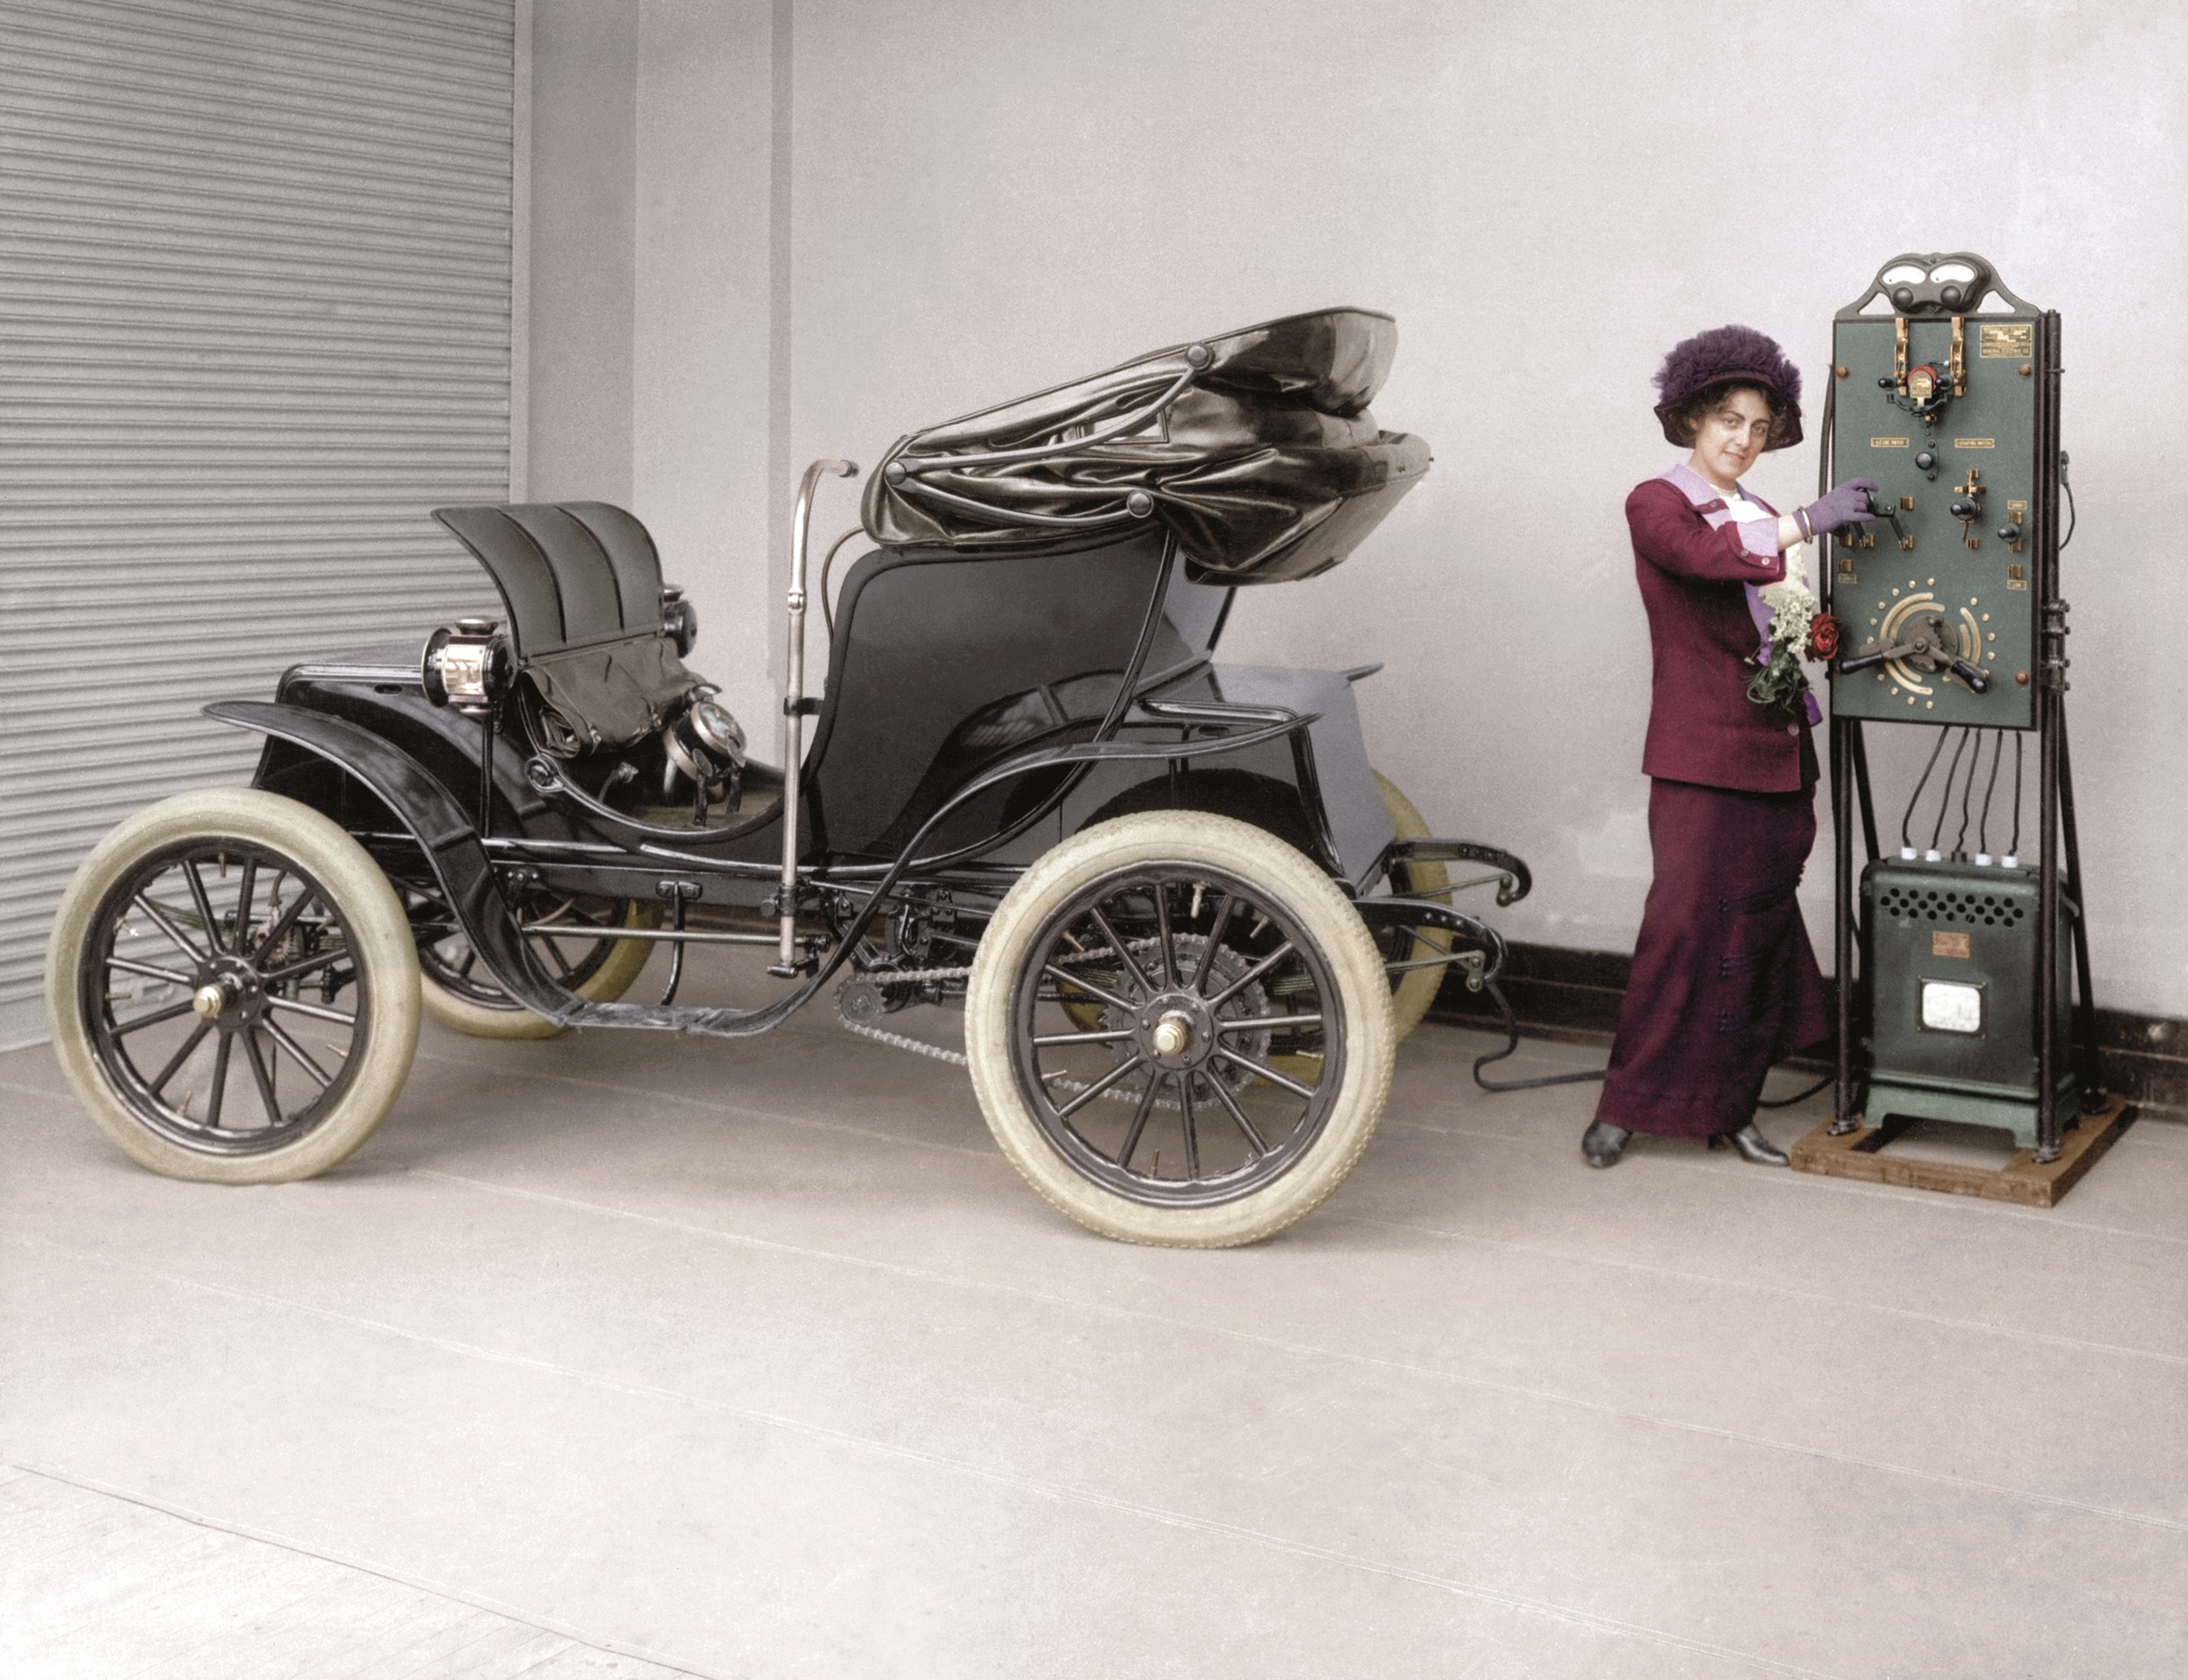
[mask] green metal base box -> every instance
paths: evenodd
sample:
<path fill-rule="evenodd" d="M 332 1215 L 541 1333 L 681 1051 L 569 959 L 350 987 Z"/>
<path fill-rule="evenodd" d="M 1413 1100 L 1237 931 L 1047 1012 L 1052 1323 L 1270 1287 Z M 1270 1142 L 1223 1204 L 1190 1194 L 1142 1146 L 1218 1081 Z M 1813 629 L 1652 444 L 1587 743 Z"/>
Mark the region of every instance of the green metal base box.
<path fill-rule="evenodd" d="M 1876 1126 L 1889 1115 L 1950 1120 L 2010 1130 L 2021 1147 L 2035 1147 L 2039 1103 L 2036 971 L 2039 881 L 2035 870 L 1954 861 L 1888 860 L 1869 864 L 1862 877 L 1864 971 L 1871 1001 L 1865 1119 Z M 2055 1057 L 2061 1102 L 2071 1113 L 2075 1084 L 2068 1047 L 2071 905 L 2062 893 L 2058 902 Z"/>

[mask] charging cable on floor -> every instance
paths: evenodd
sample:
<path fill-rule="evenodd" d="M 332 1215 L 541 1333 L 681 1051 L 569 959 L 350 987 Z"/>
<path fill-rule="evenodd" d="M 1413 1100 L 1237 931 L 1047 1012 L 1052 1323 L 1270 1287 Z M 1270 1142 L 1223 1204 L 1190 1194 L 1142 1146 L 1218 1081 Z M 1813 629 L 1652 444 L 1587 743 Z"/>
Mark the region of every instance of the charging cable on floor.
<path fill-rule="evenodd" d="M 1521 1040 L 1514 1013 L 1501 989 L 1494 982 L 1488 982 L 1485 988 L 1500 1011 L 1508 1041 L 1503 1049 L 1480 1056 L 1472 1065 L 1473 1079 L 1480 1088 L 1495 1093 L 1596 1081 L 1604 1079 L 1606 1069 L 1587 1070 L 1518 1080 L 1499 1081 L 1486 1079 L 1482 1070 L 1487 1065 L 1514 1055 Z"/>
<path fill-rule="evenodd" d="M 1521 1040 L 1514 1012 L 1498 986 L 1492 981 L 1484 987 L 1497 1006 L 1508 1040 L 1503 1049 L 1478 1057 L 1471 1068 L 1475 1082 L 1482 1089 L 1495 1093 L 1599 1081 L 1606 1077 L 1607 1069 L 1591 1069 L 1517 1080 L 1492 1080 L 1484 1076 L 1484 1067 L 1516 1054 Z M 1836 1074 L 1826 1074 L 1821 1080 L 1792 1095 L 1780 1099 L 1757 1099 L 1758 1108 L 1781 1108 L 1790 1107 L 1816 1095 L 1833 1082 Z"/>

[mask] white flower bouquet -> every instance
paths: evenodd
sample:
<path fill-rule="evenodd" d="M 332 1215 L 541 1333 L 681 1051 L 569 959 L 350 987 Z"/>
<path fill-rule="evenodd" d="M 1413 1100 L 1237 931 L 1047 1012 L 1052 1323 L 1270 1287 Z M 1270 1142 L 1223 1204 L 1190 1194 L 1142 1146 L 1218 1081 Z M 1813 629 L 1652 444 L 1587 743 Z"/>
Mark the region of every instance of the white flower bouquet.
<path fill-rule="evenodd" d="M 1757 590 L 1758 597 L 1773 610 L 1765 646 L 1752 660 L 1760 668 L 1747 687 L 1748 698 L 1756 704 L 1794 708 L 1811 687 L 1801 661 L 1810 651 L 1811 628 L 1816 618 L 1819 602 L 1803 578 L 1796 575 Z"/>

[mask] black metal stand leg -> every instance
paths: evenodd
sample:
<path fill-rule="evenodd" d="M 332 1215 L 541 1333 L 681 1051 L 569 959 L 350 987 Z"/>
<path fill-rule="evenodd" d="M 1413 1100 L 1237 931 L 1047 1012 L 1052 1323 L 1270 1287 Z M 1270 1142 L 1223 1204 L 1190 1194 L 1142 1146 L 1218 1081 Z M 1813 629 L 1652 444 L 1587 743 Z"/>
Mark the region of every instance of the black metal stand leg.
<path fill-rule="evenodd" d="M 2056 1089 L 2057 948 L 2061 720 L 2067 662 L 2065 653 L 2067 605 L 2058 596 L 2057 495 L 2047 487 L 2056 483 L 2060 324 L 2056 312 L 2047 312 L 2040 323 L 2044 342 L 2045 387 L 2039 425 L 2039 459 L 2044 466 L 2047 490 L 2043 499 L 2038 546 L 2039 664 L 2036 714 L 2039 736 L 2039 897 L 2036 979 L 2039 1093 L 2036 1162 L 2050 1163 L 2062 1153 Z"/>
<path fill-rule="evenodd" d="M 1830 764 L 1832 780 L 1834 857 L 1834 950 L 1836 1030 L 1836 1074 L 1831 1136 L 1843 1136 L 1856 1129 L 1854 1080 L 1853 972 L 1854 958 L 1852 844 L 1853 815 L 1852 808 L 1855 765 L 1861 755 L 1859 721 L 1834 718 L 1830 725 Z M 1862 804 L 1867 816 L 1866 786 Z"/>
<path fill-rule="evenodd" d="M 2077 994 L 2073 1022 L 2075 1064 L 2084 1112 L 2095 1112 L 2104 1105 L 2107 1094 L 2103 1080 L 2095 1015 L 2086 902 L 2079 858 L 2068 733 L 2063 703 L 2058 708 L 2060 806 L 2065 857 L 2065 889 L 2075 911 L 2071 926 Z"/>
<path fill-rule="evenodd" d="M 2056 935 L 2059 880 L 2056 695 L 2048 691 L 2039 699 L 2039 899 L 2037 959 L 2039 1109 L 2038 1142 L 2034 1159 L 2041 1164 L 2056 1159 L 2061 1151 L 2061 1130 L 2056 1102 L 2057 960 Z"/>
<path fill-rule="evenodd" d="M 1852 760 L 1867 861 L 1875 862 L 1880 856 L 1879 845 L 1869 769 L 1866 758 L 1865 739 L 1858 719 L 1848 720 L 1847 749 Z"/>

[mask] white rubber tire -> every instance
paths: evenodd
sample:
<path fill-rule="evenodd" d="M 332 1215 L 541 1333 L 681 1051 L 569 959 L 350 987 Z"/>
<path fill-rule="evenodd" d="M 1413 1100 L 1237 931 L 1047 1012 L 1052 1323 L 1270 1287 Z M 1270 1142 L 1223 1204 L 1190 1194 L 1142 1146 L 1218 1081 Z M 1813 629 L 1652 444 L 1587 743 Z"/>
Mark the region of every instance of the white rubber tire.
<path fill-rule="evenodd" d="M 420 1011 L 419 972 L 412 931 L 398 895 L 380 868 L 350 835 L 319 812 L 285 797 L 259 790 L 227 788 L 183 794 L 156 803 L 118 825 L 88 856 L 62 896 L 48 944 L 47 1004 L 57 1059 L 94 1122 L 132 1160 L 167 1177 L 206 1182 L 255 1184 L 309 1179 L 347 1160 L 370 1136 L 403 1090 L 414 1054 Z M 257 1154 L 232 1156 L 196 1153 L 161 1136 L 138 1118 L 111 1085 L 99 1064 L 80 1006 L 78 978 L 102 902 L 148 853 L 179 842 L 219 837 L 268 847 L 300 865 L 338 905 L 371 995 L 369 1033 L 355 1057 L 350 1084 L 328 1113 L 292 1142 Z"/>
<path fill-rule="evenodd" d="M 1012 888 L 988 926 L 977 950 L 967 999 L 966 1042 L 976 1095 L 998 1147 L 1035 1191 L 1065 1215 L 1098 1234 L 1125 1242 L 1181 1248 L 1227 1248 L 1265 1240 L 1299 1221 L 1333 1193 L 1348 1175 L 1373 1136 L 1387 1100 L 1395 1054 L 1389 977 L 1366 926 L 1343 893 L 1305 855 L 1263 830 L 1231 818 L 1191 811 L 1159 811 L 1126 815 L 1086 828 L 1040 857 Z M 1213 864 L 1253 882 L 1319 944 L 1342 1007 L 1344 1083 L 1322 1131 L 1306 1153 L 1283 1176 L 1236 1200 L 1208 1208 L 1164 1208 L 1133 1202 L 1082 1177 L 1044 1136 L 1019 1091 L 1011 1051 L 1013 981 L 1040 927 L 1059 905 L 1101 877 L 1136 864 L 1159 861 Z"/>
<path fill-rule="evenodd" d="M 1411 971 L 1394 977 L 1392 1011 L 1396 1034 L 1401 1041 L 1413 1032 L 1432 1006 L 1448 968 L 1441 967 Z M 1405 794 L 1378 770 L 1373 776 L 1398 838 L 1418 839 L 1432 837 L 1432 831 Z M 1417 892 L 1449 885 L 1448 870 L 1441 863 L 1418 863 L 1407 865 L 1411 891 Z M 1419 944 L 1448 953 L 1453 944 L 1452 933 L 1423 928 L 1411 950 L 1414 956 L 1426 956 Z M 1447 898 L 1434 902 L 1449 904 Z"/>
<path fill-rule="evenodd" d="M 519 1005 L 497 1007 L 460 996 L 445 989 L 427 975 L 420 975 L 420 994 L 424 1014 L 437 1024 L 466 1036 L 496 1040 L 534 1040 L 555 1037 L 568 1030 Z M 599 969 L 573 990 L 587 1001 L 612 1002 L 619 1000 L 637 980 L 653 953 L 655 942 L 642 940 L 619 940 Z M 651 927 L 659 924 L 658 907 L 634 904 L 622 926 Z"/>

